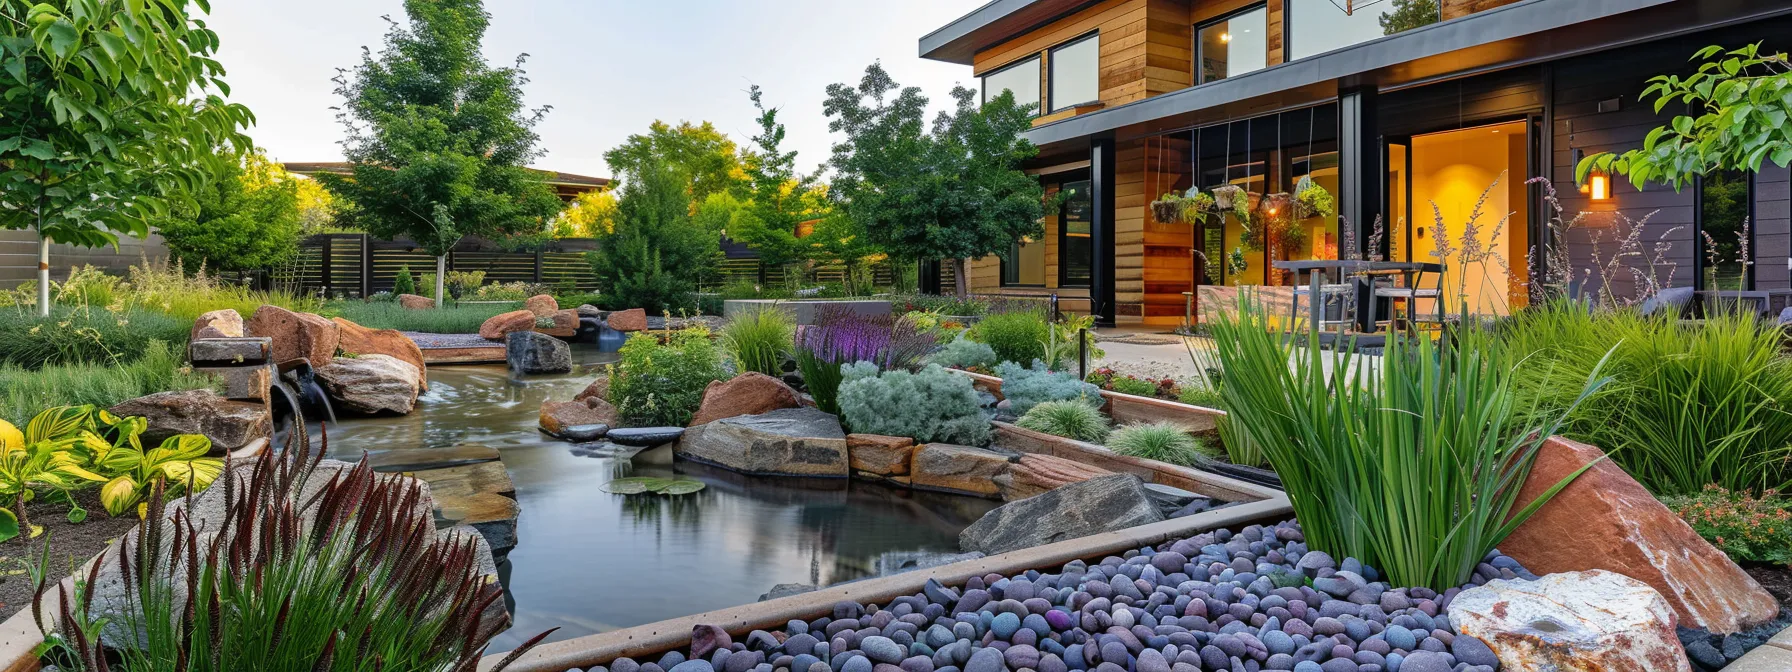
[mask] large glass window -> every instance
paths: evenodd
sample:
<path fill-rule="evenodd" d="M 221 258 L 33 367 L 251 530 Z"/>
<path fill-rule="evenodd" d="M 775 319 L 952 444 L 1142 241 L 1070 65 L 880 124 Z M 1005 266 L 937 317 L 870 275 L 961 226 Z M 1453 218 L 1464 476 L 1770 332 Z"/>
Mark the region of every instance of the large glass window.
<path fill-rule="evenodd" d="M 1268 65 L 1268 50 L 1267 8 L 1262 4 L 1197 27 L 1196 46 L 1200 84 L 1261 69 Z"/>
<path fill-rule="evenodd" d="M 1748 227 L 1752 200 L 1749 175 L 1743 171 L 1715 171 L 1698 179 L 1698 211 L 1695 223 L 1699 233 L 1696 237 L 1700 256 L 1698 260 L 1702 272 L 1698 281 L 1701 289 L 1731 291 L 1752 289 L 1751 259 L 1751 232 Z"/>
<path fill-rule="evenodd" d="M 1051 77 L 1049 94 L 1051 113 L 1078 105 L 1099 100 L 1099 35 L 1091 35 L 1082 39 L 1053 49 L 1050 58 Z"/>
<path fill-rule="evenodd" d="M 1345 11 L 1344 4 L 1330 0 L 1286 0 L 1287 51 L 1289 60 L 1304 58 L 1436 22 L 1441 17 L 1439 4 L 1434 0 L 1395 0 L 1391 3 Z"/>
<path fill-rule="evenodd" d="M 1064 183 L 1063 190 L 1066 195 L 1060 210 L 1060 285 L 1067 287 L 1088 287 L 1091 283 L 1092 248 L 1091 244 L 1092 206 L 1090 182 L 1086 180 Z"/>
<path fill-rule="evenodd" d="M 986 103 L 998 96 L 1004 90 L 1012 91 L 1017 103 L 1023 106 L 1031 105 L 1036 113 L 1039 109 L 1041 100 L 1041 65 L 1037 55 L 983 76 L 983 102 Z"/>

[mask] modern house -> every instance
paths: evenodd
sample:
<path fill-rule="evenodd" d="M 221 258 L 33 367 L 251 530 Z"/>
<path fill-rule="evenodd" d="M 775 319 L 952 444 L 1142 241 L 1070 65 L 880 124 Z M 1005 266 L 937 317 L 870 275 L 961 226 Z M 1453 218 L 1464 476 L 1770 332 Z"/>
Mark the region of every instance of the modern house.
<path fill-rule="evenodd" d="M 1487 191 L 1475 241 L 1499 257 L 1472 270 L 1465 284 L 1479 310 L 1502 311 L 1523 302 L 1530 277 L 1565 277 L 1634 294 L 1638 276 L 1604 270 L 1637 219 L 1639 255 L 1621 255 L 1619 263 L 1637 267 L 1655 260 L 1660 284 L 1747 292 L 1778 310 L 1792 291 L 1792 222 L 1787 171 L 1769 164 L 1758 174 L 1712 175 L 1680 191 L 1654 184 L 1638 192 L 1622 177 L 1600 175 L 1576 185 L 1572 168 L 1580 156 L 1636 148 L 1674 113 L 1638 100 L 1650 76 L 1691 73 L 1690 56 L 1706 45 L 1738 46 L 1761 41 L 1764 51 L 1792 51 L 1792 0 L 996 0 L 920 39 L 921 57 L 972 66 L 987 99 L 1005 89 L 1040 109 L 1029 138 L 1042 151 L 1027 167 L 1053 192 L 1069 192 L 1040 240 L 1017 240 L 1011 253 L 972 263 L 970 286 L 979 293 L 1052 293 L 1087 306 L 1104 323 L 1173 325 L 1182 322 L 1189 296 L 1224 294 L 1226 288 L 1291 284 L 1272 261 L 1353 257 L 1432 262 L 1439 247 L 1461 246 L 1470 212 Z M 1335 196 L 1336 213 L 1281 221 L 1281 241 L 1264 241 L 1231 213 L 1197 224 L 1156 222 L 1149 204 L 1166 192 L 1234 185 L 1253 196 L 1258 226 L 1305 177 Z M 1559 236 L 1551 231 L 1552 211 L 1535 176 L 1551 180 L 1569 219 L 1581 210 L 1593 213 Z M 1545 268 L 1553 260 L 1532 250 L 1555 239 L 1573 268 Z"/>

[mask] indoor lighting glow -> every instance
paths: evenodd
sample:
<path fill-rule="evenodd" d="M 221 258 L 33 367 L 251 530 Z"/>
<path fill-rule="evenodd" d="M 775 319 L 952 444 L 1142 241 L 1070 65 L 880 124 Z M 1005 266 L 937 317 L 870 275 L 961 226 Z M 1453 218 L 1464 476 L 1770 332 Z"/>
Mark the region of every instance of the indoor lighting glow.
<path fill-rule="evenodd" d="M 1232 35 L 1228 32 L 1220 34 L 1219 38 L 1222 43 L 1229 43 L 1232 39 Z"/>
<path fill-rule="evenodd" d="M 1609 176 L 1602 172 L 1594 172 L 1589 175 L 1590 196 L 1593 201 L 1603 201 L 1610 199 L 1610 187 Z"/>

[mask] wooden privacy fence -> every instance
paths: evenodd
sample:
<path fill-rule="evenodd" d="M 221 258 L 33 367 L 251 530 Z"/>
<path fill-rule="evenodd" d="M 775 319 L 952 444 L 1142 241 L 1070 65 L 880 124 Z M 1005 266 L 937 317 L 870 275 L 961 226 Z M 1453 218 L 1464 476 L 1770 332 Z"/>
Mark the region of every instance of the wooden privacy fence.
<path fill-rule="evenodd" d="M 419 280 L 422 274 L 435 272 L 437 260 L 414 241 L 405 239 L 380 241 L 364 233 L 316 234 L 301 241 L 299 256 L 288 266 L 275 273 L 275 282 L 300 293 L 318 293 L 334 297 L 357 298 L 392 289 L 399 269 L 405 267 Z M 554 285 L 570 284 L 582 292 L 596 290 L 596 278 L 585 255 L 597 247 L 594 239 L 555 239 L 535 248 L 507 250 L 487 240 L 468 238 L 456 245 L 446 257 L 448 271 L 484 271 L 487 283 L 527 282 Z"/>

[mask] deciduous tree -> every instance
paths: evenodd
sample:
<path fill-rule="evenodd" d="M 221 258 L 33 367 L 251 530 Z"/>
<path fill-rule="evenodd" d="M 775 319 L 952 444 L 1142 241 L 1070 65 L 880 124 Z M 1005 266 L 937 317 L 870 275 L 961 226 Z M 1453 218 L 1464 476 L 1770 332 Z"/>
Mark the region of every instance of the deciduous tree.
<path fill-rule="evenodd" d="M 195 193 L 193 202 L 177 204 L 168 217 L 158 218 L 155 225 L 166 241 L 172 254 L 188 268 L 206 267 L 234 271 L 265 269 L 286 261 L 296 254 L 302 226 L 298 190 L 303 179 L 292 175 L 257 152 L 243 156 L 242 165 L 231 164 Z"/>
<path fill-rule="evenodd" d="M 0 229 L 35 229 L 39 237 L 38 309 L 41 315 L 50 314 L 49 246 L 53 242 L 89 247 L 116 245 L 118 234 L 147 237 L 150 218 L 167 214 L 169 202 L 184 200 L 219 168 L 218 149 L 229 154 L 248 150 L 250 140 L 240 132 L 254 121 L 249 109 L 226 101 L 229 90 L 222 65 L 213 58 L 220 39 L 197 15 L 210 10 L 206 0 L 50 0 L 43 2 L 0 0 L 0 153 Z"/>
<path fill-rule="evenodd" d="M 438 259 L 435 294 L 438 306 L 443 302 L 446 254 L 466 235 L 494 238 L 545 233 L 562 204 L 529 162 L 541 156 L 534 127 L 549 109 L 524 110 L 522 87 L 526 82 L 521 55 L 513 67 L 490 67 L 480 48 L 490 18 L 479 0 L 405 0 L 408 26 L 393 22 L 381 53 L 364 52 L 362 64 L 339 75 L 337 92 L 346 100 L 338 115 L 348 132 L 342 150 L 352 165 L 352 176 L 319 176 L 331 190 L 353 202 L 353 223 L 371 234 L 385 238 L 410 237 Z"/>
<path fill-rule="evenodd" d="M 638 173 L 643 166 L 654 161 L 663 162 L 685 177 L 690 203 L 703 204 L 712 194 L 730 192 L 743 177 L 738 146 L 710 122 L 694 124 L 685 120 L 674 127 L 662 121 L 654 121 L 646 134 L 631 135 L 619 146 L 605 153 L 604 157 L 611 170 L 617 175 Z"/>
<path fill-rule="evenodd" d="M 759 86 L 752 86 L 748 95 L 759 112 L 760 134 L 753 138 L 753 148 L 744 159 L 745 180 L 737 183 L 735 196 L 741 204 L 727 230 L 729 238 L 751 245 L 759 254 L 763 264 L 775 267 L 807 258 L 807 245 L 798 239 L 798 225 L 821 216 L 824 212 L 816 208 L 824 202 L 817 196 L 818 174 L 803 175 L 796 172 L 796 151 L 785 152 L 781 147 L 786 135 L 785 127 L 778 119 L 778 109 L 765 107 Z"/>
<path fill-rule="evenodd" d="M 1020 169 L 1021 163 L 1037 154 L 1037 149 L 1020 134 L 1031 126 L 1032 107 L 1017 104 L 1007 92 L 979 107 L 976 92 L 961 86 L 953 89 L 954 109 L 940 114 L 929 130 L 923 120 L 929 102 L 918 88 L 902 88 L 877 64 L 872 64 L 857 87 L 839 83 L 829 86 L 825 111 L 832 119 L 829 129 L 845 137 L 834 146 L 832 194 L 869 240 L 901 260 L 952 259 L 957 273 L 956 294 L 967 295 L 968 260 L 1005 252 L 1018 237 L 1040 237 L 1047 203 L 1040 182 Z"/>

